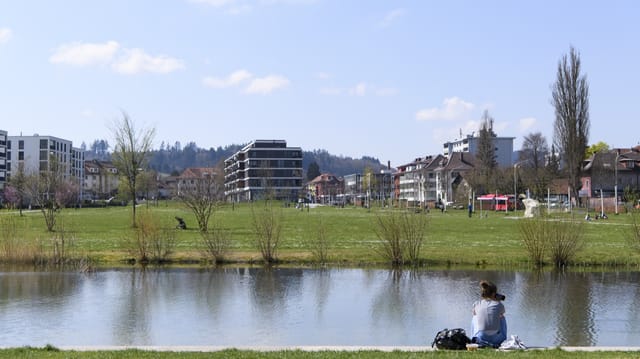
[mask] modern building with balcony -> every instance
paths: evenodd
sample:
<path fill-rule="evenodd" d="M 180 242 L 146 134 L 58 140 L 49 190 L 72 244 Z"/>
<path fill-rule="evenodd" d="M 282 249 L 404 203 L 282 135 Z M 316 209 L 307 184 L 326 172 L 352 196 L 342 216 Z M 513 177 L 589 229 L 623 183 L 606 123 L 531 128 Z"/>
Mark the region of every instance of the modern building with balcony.
<path fill-rule="evenodd" d="M 250 143 L 224 161 L 225 187 L 225 199 L 230 202 L 241 202 L 265 199 L 273 199 L 291 201 L 297 201 L 303 186 L 302 151 L 301 147 L 288 147 L 285 140 L 255 140 Z"/>
<path fill-rule="evenodd" d="M 7 138 L 8 134 L 7 131 L 0 130 L 0 191 L 2 191 L 6 182 L 7 178 Z"/>

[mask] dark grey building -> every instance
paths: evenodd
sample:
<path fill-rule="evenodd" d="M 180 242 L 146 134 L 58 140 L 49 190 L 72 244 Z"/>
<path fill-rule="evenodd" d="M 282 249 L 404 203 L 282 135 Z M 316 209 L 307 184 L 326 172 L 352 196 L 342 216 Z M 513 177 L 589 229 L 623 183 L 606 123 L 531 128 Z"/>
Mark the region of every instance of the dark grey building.
<path fill-rule="evenodd" d="M 240 202 L 264 199 L 272 199 L 292 201 L 298 201 L 302 187 L 303 176 L 302 163 L 302 149 L 298 147 L 288 147 L 285 140 L 254 140 L 224 161 L 225 172 L 225 198 L 231 202 Z"/>

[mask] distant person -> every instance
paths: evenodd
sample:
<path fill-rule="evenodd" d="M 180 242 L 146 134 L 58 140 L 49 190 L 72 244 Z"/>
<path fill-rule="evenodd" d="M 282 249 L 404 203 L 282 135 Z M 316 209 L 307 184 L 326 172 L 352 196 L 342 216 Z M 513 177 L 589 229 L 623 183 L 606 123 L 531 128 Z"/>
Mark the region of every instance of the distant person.
<path fill-rule="evenodd" d="M 497 292 L 497 287 L 494 283 L 484 280 L 480 282 L 481 294 L 481 299 L 473 304 L 472 330 L 472 342 L 484 347 L 492 347 L 497 348 L 507 337 L 507 325 L 505 315 L 505 308 L 502 302 L 506 297 Z"/>
<path fill-rule="evenodd" d="M 471 203 L 469 203 L 468 206 L 468 215 L 470 219 L 472 217 L 473 207 Z"/>

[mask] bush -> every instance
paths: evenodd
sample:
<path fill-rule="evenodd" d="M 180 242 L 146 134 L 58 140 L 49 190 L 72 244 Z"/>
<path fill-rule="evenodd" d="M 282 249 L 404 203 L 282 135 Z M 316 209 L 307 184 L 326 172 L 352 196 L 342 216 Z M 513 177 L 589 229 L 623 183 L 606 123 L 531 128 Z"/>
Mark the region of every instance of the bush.
<path fill-rule="evenodd" d="M 569 219 L 555 218 L 551 216 L 544 216 L 528 219 L 522 219 L 519 225 L 519 231 L 524 246 L 531 260 L 537 266 L 541 266 L 545 264 L 544 259 L 548 255 L 551 262 L 556 267 L 561 267 L 569 264 L 576 255 L 584 246 L 584 229 L 583 224 L 573 219 Z"/>
<path fill-rule="evenodd" d="M 327 232 L 327 228 L 324 222 L 321 219 L 318 223 L 315 234 L 315 236 L 310 236 L 309 245 L 313 258 L 317 263 L 321 264 L 325 264 L 328 260 L 328 252 L 330 245 L 328 236 Z"/>
<path fill-rule="evenodd" d="M 265 201 L 265 205 L 263 209 L 256 208 L 260 205 L 252 205 L 252 215 L 255 239 L 258 248 L 265 263 L 273 263 L 277 261 L 277 250 L 281 239 L 282 225 L 282 213 L 276 209 L 270 201 Z"/>
<path fill-rule="evenodd" d="M 206 257 L 211 259 L 216 263 L 220 263 L 224 261 L 224 258 L 228 251 L 231 241 L 231 231 L 227 229 L 221 228 L 219 224 L 215 224 L 212 229 L 211 227 L 205 231 L 200 231 L 201 236 L 204 246 L 204 252 Z"/>
<path fill-rule="evenodd" d="M 175 229 L 162 227 L 159 219 L 153 216 L 150 211 L 139 213 L 138 218 L 137 225 L 132 231 L 131 237 L 125 238 L 124 243 L 128 250 L 135 258 L 135 260 L 141 263 L 162 263 L 168 261 L 175 248 L 176 240 Z"/>
<path fill-rule="evenodd" d="M 422 245 L 426 236 L 428 220 L 424 214 L 404 212 L 391 212 L 391 213 L 376 215 L 375 230 L 377 236 L 381 241 L 377 251 L 394 266 L 404 265 L 406 261 L 414 264 L 418 263 Z"/>

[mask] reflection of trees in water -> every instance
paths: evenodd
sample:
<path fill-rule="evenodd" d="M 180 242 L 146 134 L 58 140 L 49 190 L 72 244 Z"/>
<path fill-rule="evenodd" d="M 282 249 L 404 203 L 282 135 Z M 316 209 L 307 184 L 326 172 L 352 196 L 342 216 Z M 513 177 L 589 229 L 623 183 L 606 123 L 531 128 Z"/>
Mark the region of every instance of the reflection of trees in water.
<path fill-rule="evenodd" d="M 322 318 L 330 294 L 331 284 L 331 271 L 325 268 L 314 271 L 314 279 L 311 283 L 315 283 L 314 292 L 316 315 L 316 319 Z"/>
<path fill-rule="evenodd" d="M 146 269 L 133 269 L 129 274 L 129 283 L 123 283 L 122 290 L 123 294 L 121 306 L 116 315 L 115 321 L 117 324 L 113 326 L 115 342 L 127 345 L 138 344 L 145 344 L 150 342 L 149 328 L 150 316 L 150 301 L 153 296 L 151 283 L 148 277 L 150 275 Z"/>
<path fill-rule="evenodd" d="M 424 311 L 428 304 L 428 290 L 424 287 L 425 281 L 421 280 L 421 276 L 427 273 L 410 270 L 391 269 L 387 273 L 387 278 L 380 281 L 381 283 L 371 303 L 371 315 L 372 325 L 379 326 L 397 332 L 405 332 L 416 326 L 408 323 L 415 321 L 422 322 L 425 316 Z"/>
<path fill-rule="evenodd" d="M 557 325 L 556 340 L 558 345 L 587 346 L 595 345 L 595 339 L 593 315 L 593 311 L 591 305 L 591 285 L 590 276 L 583 273 L 568 273 L 561 270 L 556 270 L 551 273 L 552 280 L 556 285 L 557 293 L 553 293 L 551 299 L 555 299 L 558 307 L 557 316 Z"/>
<path fill-rule="evenodd" d="M 267 267 L 257 269 L 247 269 L 253 279 L 250 286 L 252 294 L 251 299 L 253 312 L 259 315 L 265 319 L 264 323 L 271 323 L 280 322 L 282 317 L 287 314 L 286 311 L 288 303 L 293 295 L 300 295 L 300 289 L 303 273 L 303 269 L 290 269 Z"/>
<path fill-rule="evenodd" d="M 626 274 L 631 278 L 628 279 L 630 287 L 634 288 L 632 292 L 633 300 L 629 301 L 627 312 L 627 318 L 630 318 L 627 321 L 627 332 L 631 332 L 636 333 L 640 332 L 640 273 L 635 272 Z"/>
<path fill-rule="evenodd" d="M 81 274 L 65 272 L 34 272 L 15 275 L 0 276 L 0 298 L 4 304 L 10 301 L 17 301 L 36 298 L 39 300 L 48 302 L 61 300 L 78 290 Z"/>
<path fill-rule="evenodd" d="M 535 270 L 522 275 L 526 278 L 521 283 L 522 306 L 517 310 L 524 311 L 521 317 L 529 320 L 526 324 L 531 333 L 539 333 L 538 341 L 544 340 L 543 345 L 556 345 L 589 346 L 595 344 L 595 335 L 589 275 L 567 272 L 560 270 L 555 270 L 551 272 L 545 272 L 541 270 Z M 546 340 L 553 340 L 553 343 L 547 343 Z"/>
<path fill-rule="evenodd" d="M 199 272 L 193 285 L 193 293 L 197 302 L 205 305 L 207 314 L 213 319 L 217 319 L 224 309 L 225 298 L 232 298 L 236 297 L 236 286 L 241 278 L 241 269 L 237 268 L 211 268 Z"/>

